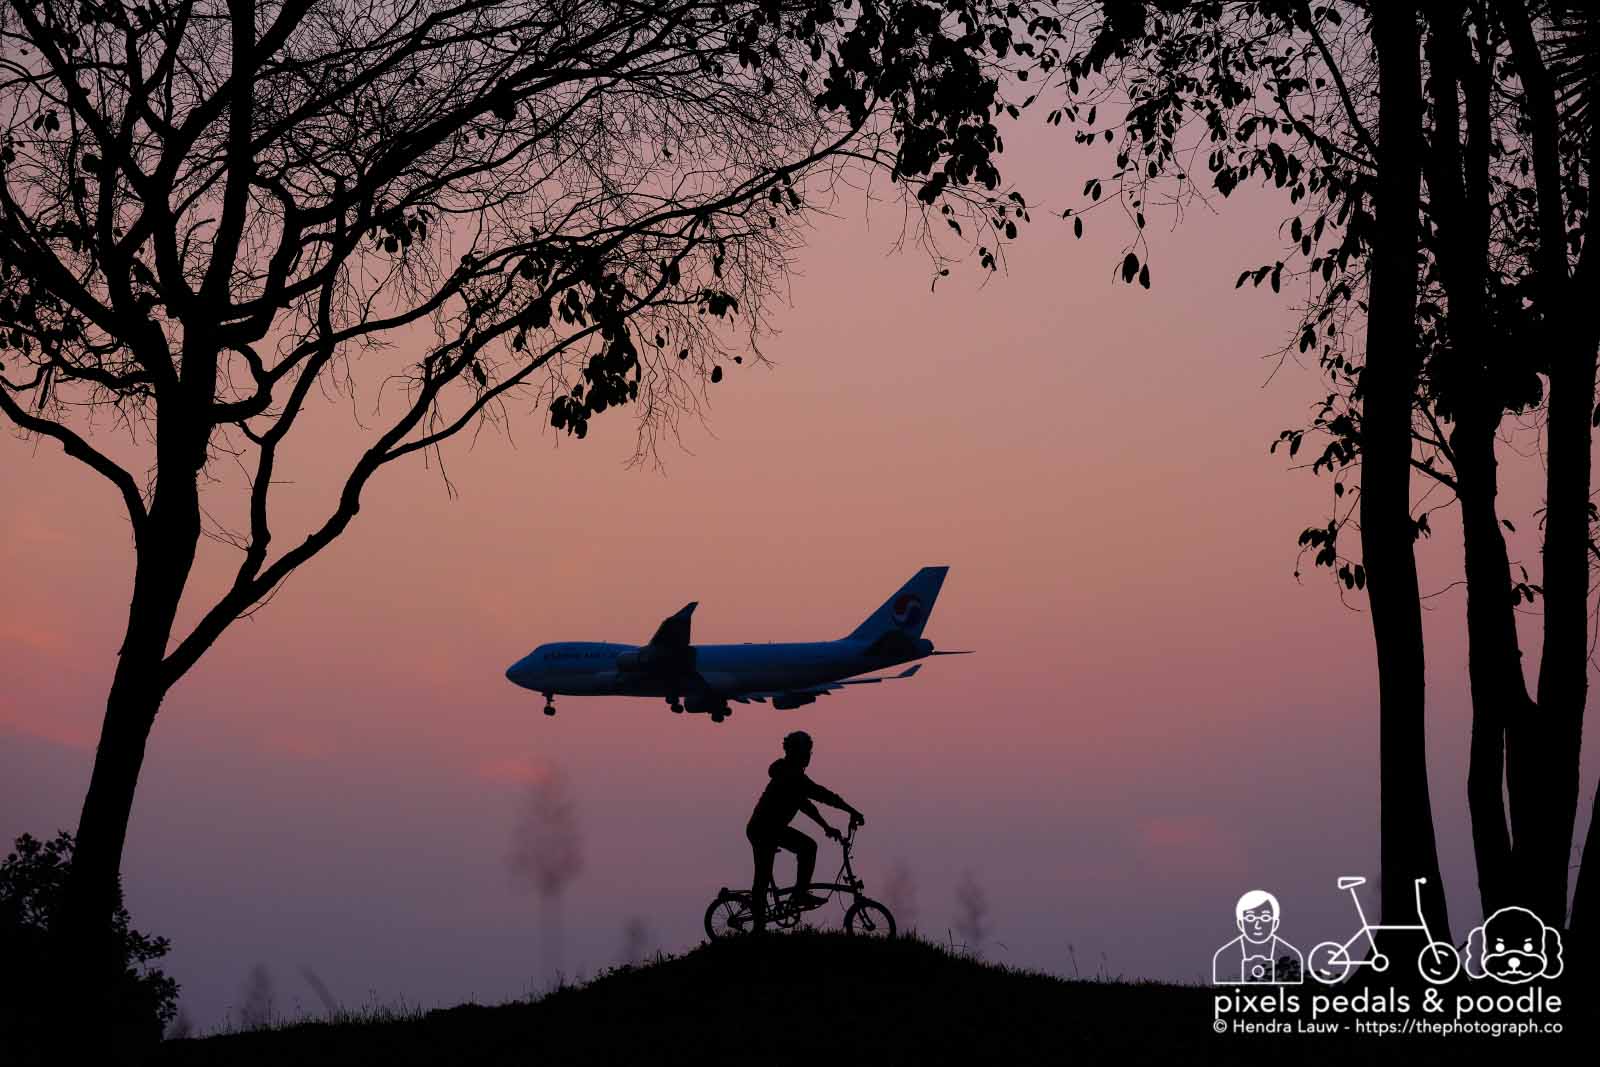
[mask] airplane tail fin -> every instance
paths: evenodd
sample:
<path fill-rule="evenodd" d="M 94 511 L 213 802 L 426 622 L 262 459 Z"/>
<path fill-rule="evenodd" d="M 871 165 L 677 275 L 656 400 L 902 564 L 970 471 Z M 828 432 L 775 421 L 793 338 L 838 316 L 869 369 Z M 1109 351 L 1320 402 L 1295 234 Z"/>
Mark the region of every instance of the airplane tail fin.
<path fill-rule="evenodd" d="M 908 582 L 849 635 L 846 640 L 873 640 L 892 630 L 896 630 L 911 638 L 920 638 L 949 568 L 945 566 L 922 567 Z"/>
<path fill-rule="evenodd" d="M 649 646 L 662 646 L 672 648 L 686 648 L 690 642 L 692 616 L 698 602 L 691 602 L 661 623 L 649 642 Z"/>

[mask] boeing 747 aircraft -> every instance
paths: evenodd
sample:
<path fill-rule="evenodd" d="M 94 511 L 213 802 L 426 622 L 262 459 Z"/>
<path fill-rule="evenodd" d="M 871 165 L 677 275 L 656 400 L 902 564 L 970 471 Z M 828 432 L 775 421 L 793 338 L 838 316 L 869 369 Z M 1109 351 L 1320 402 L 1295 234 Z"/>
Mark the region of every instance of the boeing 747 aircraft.
<path fill-rule="evenodd" d="M 545 715 L 555 715 L 554 697 L 615 695 L 665 698 L 673 712 L 705 713 L 719 723 L 731 713 L 729 702 L 770 702 L 776 710 L 795 709 L 842 687 L 912 677 L 922 664 L 885 677 L 856 677 L 930 656 L 966 653 L 935 651 L 932 642 L 921 636 L 949 567 L 924 567 L 848 636 L 828 642 L 713 645 L 690 644 L 691 617 L 698 603 L 691 603 L 661 623 L 648 645 L 639 646 L 599 642 L 563 642 L 541 645 L 505 671 L 510 682 L 546 696 Z"/>

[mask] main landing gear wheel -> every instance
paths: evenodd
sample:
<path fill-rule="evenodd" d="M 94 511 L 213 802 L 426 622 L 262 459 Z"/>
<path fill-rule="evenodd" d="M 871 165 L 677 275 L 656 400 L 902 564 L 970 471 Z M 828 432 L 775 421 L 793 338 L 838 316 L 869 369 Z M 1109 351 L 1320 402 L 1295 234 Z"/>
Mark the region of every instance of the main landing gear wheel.
<path fill-rule="evenodd" d="M 713 711 L 710 716 L 712 722 L 720 724 L 727 718 L 731 711 Z"/>
<path fill-rule="evenodd" d="M 685 711 L 680 699 L 673 698 L 668 701 L 670 710 L 675 714 L 681 714 Z"/>

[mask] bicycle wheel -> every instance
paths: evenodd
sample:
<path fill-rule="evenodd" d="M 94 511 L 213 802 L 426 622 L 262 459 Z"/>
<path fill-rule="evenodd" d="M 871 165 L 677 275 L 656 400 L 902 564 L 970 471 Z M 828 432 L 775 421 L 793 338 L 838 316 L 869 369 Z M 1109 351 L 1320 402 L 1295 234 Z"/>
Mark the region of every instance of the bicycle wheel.
<path fill-rule="evenodd" d="M 894 937 L 896 933 L 896 926 L 892 915 L 884 905 L 868 898 L 857 898 L 845 914 L 844 923 L 846 932 L 855 935 L 871 937 Z"/>
<path fill-rule="evenodd" d="M 714 941 L 750 933 L 754 926 L 749 893 L 724 893 L 714 899 L 705 913 L 704 928 L 709 938 Z"/>
<path fill-rule="evenodd" d="M 1338 983 L 1347 977 L 1353 967 L 1354 963 L 1344 945 L 1330 941 L 1320 943 L 1313 948 L 1307 958 L 1306 973 L 1318 982 L 1330 985 Z"/>
<path fill-rule="evenodd" d="M 1418 957 L 1418 970 L 1424 979 L 1433 985 L 1443 985 L 1453 980 L 1459 973 L 1461 966 L 1461 958 L 1454 946 L 1446 942 L 1433 941 L 1421 950 Z"/>

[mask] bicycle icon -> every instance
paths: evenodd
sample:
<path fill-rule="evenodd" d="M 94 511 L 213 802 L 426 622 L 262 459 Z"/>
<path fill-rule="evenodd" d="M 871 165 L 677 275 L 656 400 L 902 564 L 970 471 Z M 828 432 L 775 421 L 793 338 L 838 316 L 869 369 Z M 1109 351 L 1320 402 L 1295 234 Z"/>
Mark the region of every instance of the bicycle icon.
<path fill-rule="evenodd" d="M 1420 895 L 1427 878 L 1415 878 L 1414 893 L 1418 922 L 1414 924 L 1395 924 L 1371 925 L 1365 915 L 1356 889 L 1367 881 L 1362 876 L 1344 876 L 1337 879 L 1337 889 L 1349 891 L 1362 924 L 1360 929 L 1345 942 L 1328 941 L 1317 944 L 1308 955 L 1308 971 L 1315 980 L 1330 985 L 1343 981 L 1355 967 L 1369 966 L 1378 974 L 1388 969 L 1391 960 L 1379 949 L 1375 935 L 1381 932 L 1421 931 L 1428 942 L 1418 954 L 1417 965 L 1420 976 L 1430 984 L 1441 985 L 1453 980 L 1460 971 L 1461 959 L 1458 950 L 1448 942 L 1436 940 L 1427 926 Z M 1353 950 L 1363 938 L 1372 951 L 1368 958 L 1357 959 Z"/>

